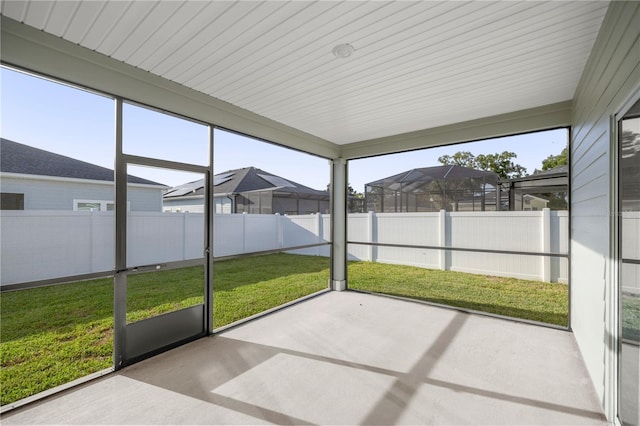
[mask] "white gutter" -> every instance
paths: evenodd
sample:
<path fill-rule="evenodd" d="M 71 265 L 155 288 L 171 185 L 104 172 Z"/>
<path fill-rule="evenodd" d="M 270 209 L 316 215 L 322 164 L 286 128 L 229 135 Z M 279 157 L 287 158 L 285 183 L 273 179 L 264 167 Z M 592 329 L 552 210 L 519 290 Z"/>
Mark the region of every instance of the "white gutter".
<path fill-rule="evenodd" d="M 114 186 L 114 181 L 97 180 L 76 178 L 62 177 L 43 175 L 24 174 L 18 173 L 0 172 L 0 178 L 7 178 L 24 179 L 33 180 L 42 180 L 54 182 L 81 183 L 87 183 L 103 185 Z M 128 186 L 133 187 L 160 189 L 169 189 L 170 187 L 166 185 L 158 184 L 155 185 L 151 184 L 128 183 Z"/>

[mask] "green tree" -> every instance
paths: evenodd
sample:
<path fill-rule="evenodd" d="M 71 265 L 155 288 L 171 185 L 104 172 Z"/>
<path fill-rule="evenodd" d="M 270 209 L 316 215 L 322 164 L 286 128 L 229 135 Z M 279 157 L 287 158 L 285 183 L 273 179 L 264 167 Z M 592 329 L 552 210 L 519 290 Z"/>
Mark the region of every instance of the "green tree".
<path fill-rule="evenodd" d="M 526 175 L 526 168 L 514 162 L 517 156 L 514 152 L 505 151 L 501 153 L 489 154 L 483 154 L 475 155 L 468 151 L 459 151 L 452 155 L 445 155 L 438 158 L 439 162 L 444 165 L 456 165 L 464 167 L 487 171 L 491 171 L 499 175 L 501 179 L 510 179 L 520 177 Z"/>
<path fill-rule="evenodd" d="M 542 161 L 542 171 L 553 169 L 568 164 L 568 148 L 566 147 L 557 155 L 550 155 Z"/>
<path fill-rule="evenodd" d="M 359 213 L 364 212 L 364 194 L 356 191 L 350 184 L 348 184 L 347 191 L 348 196 L 347 199 L 348 204 L 347 208 L 349 213 Z M 330 184 L 327 184 L 327 191 L 331 192 Z"/>
<path fill-rule="evenodd" d="M 348 184 L 347 191 L 347 192 L 349 196 L 353 196 L 359 198 L 364 198 L 364 196 L 363 194 L 356 191 L 351 185 L 352 184 Z M 326 191 L 331 191 L 330 184 L 327 184 Z"/>
<path fill-rule="evenodd" d="M 568 164 L 568 148 L 566 147 L 557 155 L 550 155 L 542 161 L 542 165 L 541 170 L 536 169 L 533 174 L 537 174 L 543 171 L 550 170 Z M 545 194 L 537 194 L 549 201 L 547 206 L 552 210 L 567 210 L 568 206 L 567 202 L 568 196 L 567 191 L 559 191 Z"/>
<path fill-rule="evenodd" d="M 476 168 L 477 166 L 476 157 L 471 152 L 467 151 L 459 151 L 452 155 L 444 155 L 438 158 L 439 162 L 444 165 L 456 165 L 469 168 Z"/>

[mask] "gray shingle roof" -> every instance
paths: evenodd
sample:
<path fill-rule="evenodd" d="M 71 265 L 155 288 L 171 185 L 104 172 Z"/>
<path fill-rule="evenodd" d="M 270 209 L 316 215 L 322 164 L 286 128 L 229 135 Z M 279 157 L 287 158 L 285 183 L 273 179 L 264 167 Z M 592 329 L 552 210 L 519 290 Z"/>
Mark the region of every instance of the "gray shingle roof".
<path fill-rule="evenodd" d="M 537 172 L 533 174 L 528 176 L 539 177 L 547 176 L 556 175 L 568 174 L 568 165 L 562 165 L 564 166 L 559 166 L 554 168 L 542 171 L 537 171 Z"/>
<path fill-rule="evenodd" d="M 114 174 L 113 170 L 72 158 L 5 139 L 0 137 L 0 172 L 34 175 L 105 181 L 114 181 Z M 128 182 L 132 183 L 163 186 L 162 184 L 128 174 Z"/>
<path fill-rule="evenodd" d="M 328 191 L 319 191 L 254 167 L 240 168 L 242 169 L 231 170 L 221 173 L 215 175 L 214 182 L 214 194 L 230 194 L 262 190 L 271 190 L 285 197 L 297 196 L 299 198 L 313 198 L 324 199 L 329 197 Z M 171 188 L 165 192 L 164 199 L 178 198 L 184 196 L 202 195 L 204 192 L 204 179 L 199 181 L 191 182 Z"/>

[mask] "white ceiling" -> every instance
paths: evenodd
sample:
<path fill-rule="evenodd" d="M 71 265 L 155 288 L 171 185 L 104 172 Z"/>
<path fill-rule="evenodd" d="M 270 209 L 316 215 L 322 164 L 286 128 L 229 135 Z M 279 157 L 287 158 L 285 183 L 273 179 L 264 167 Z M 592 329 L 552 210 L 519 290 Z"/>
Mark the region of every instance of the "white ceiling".
<path fill-rule="evenodd" d="M 531 2 L 509 2 L 265 1 L 44 1 L 2 1 L 1 11 L 3 15 L 276 121 L 338 144 L 344 144 L 424 129 L 571 100 L 609 4 L 604 1 Z M 354 55 L 345 59 L 334 58 L 331 51 L 339 42 L 354 45 Z"/>

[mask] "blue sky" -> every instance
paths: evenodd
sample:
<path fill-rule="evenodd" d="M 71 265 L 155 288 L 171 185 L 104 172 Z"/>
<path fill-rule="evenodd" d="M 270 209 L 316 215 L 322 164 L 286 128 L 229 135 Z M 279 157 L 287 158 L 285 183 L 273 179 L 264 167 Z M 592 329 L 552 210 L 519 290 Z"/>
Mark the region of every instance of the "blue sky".
<path fill-rule="evenodd" d="M 0 132 L 2 137 L 113 169 L 114 155 L 114 104 L 112 99 L 2 68 L 0 72 Z M 363 191 L 365 183 L 415 168 L 439 165 L 437 160 L 439 156 L 465 150 L 477 155 L 508 151 L 517 152 L 517 161 L 531 174 L 549 154 L 558 154 L 566 146 L 567 130 L 560 130 L 508 137 L 484 141 L 350 161 L 349 182 L 358 191 Z M 207 162 L 207 127 L 199 124 L 128 104 L 124 110 L 124 150 L 129 153 L 203 165 Z M 317 189 L 324 189 L 329 181 L 329 165 L 328 160 L 227 132 L 215 130 L 214 168 L 216 173 L 232 169 L 253 166 Z M 164 170 L 131 168 L 130 173 L 169 185 L 176 185 L 200 178 L 197 174 L 168 173 Z"/>

